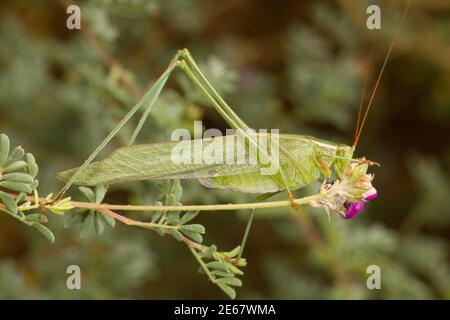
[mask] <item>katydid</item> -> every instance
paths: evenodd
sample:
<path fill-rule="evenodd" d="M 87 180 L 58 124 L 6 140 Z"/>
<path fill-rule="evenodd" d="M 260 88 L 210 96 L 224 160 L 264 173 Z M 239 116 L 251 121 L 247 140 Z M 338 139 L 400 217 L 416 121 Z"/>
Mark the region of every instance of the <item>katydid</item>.
<path fill-rule="evenodd" d="M 346 219 L 350 219 L 363 209 L 364 203 L 377 195 L 371 183 L 374 175 L 367 174 L 368 167 L 374 163 L 363 158 L 352 158 L 369 112 L 383 72 L 410 4 L 410 0 L 405 10 L 383 64 L 363 117 L 359 116 L 353 145 L 340 144 L 302 135 L 252 133 L 249 127 L 233 110 L 219 94 L 200 69 L 187 49 L 181 50 L 174 57 L 166 70 L 144 97 L 138 102 L 81 167 L 60 172 L 57 177 L 67 183 L 58 196 L 62 195 L 72 184 L 89 186 L 106 185 L 131 181 L 151 179 L 197 179 L 204 185 L 212 188 L 229 189 L 241 192 L 267 194 L 286 190 L 292 206 L 296 207 L 291 192 L 320 179 L 325 180 L 320 191 L 321 196 L 310 202 L 313 206 L 335 211 Z M 179 163 L 173 161 L 173 150 L 181 143 L 177 141 L 138 145 L 132 145 L 168 78 L 175 68 L 181 69 L 200 90 L 228 125 L 236 131 L 236 135 L 187 141 L 192 144 L 201 143 L 203 148 L 210 148 L 221 154 L 220 159 L 239 158 L 236 149 L 229 150 L 225 147 L 228 140 L 240 140 L 247 147 L 259 151 L 255 161 L 242 161 L 238 163 L 198 163 L 194 161 Z M 92 162 L 101 150 L 125 123 L 141 108 L 147 106 L 128 146 L 117 149 L 100 161 Z M 260 144 L 261 138 L 265 138 L 268 144 L 276 145 L 279 154 L 275 155 Z M 263 174 L 261 169 L 267 169 L 276 163 L 279 170 L 272 174 Z M 326 181 L 333 177 L 335 181 Z"/>

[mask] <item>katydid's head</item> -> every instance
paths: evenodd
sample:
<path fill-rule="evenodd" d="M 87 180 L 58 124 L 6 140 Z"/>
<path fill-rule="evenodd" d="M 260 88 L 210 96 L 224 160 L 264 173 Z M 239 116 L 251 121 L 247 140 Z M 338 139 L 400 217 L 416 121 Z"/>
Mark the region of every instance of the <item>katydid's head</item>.
<path fill-rule="evenodd" d="M 354 217 L 363 210 L 365 203 L 373 199 L 377 196 L 377 191 L 372 185 L 373 175 L 366 173 L 369 167 L 369 163 L 363 161 L 361 162 L 347 161 L 347 163 L 339 175 L 338 179 L 330 183 L 324 183 L 321 188 L 318 199 L 312 203 L 313 206 L 323 208 L 328 212 L 331 210 L 336 211 L 343 219 L 350 219 Z"/>

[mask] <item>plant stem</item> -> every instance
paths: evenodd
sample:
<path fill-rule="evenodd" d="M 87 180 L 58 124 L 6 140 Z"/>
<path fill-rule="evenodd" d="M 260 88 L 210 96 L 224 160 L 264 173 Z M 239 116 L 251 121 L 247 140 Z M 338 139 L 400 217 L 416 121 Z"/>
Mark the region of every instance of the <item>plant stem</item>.
<path fill-rule="evenodd" d="M 99 204 L 95 203 L 85 202 L 71 201 L 70 204 L 77 208 L 100 210 L 105 209 L 123 211 L 228 211 L 232 210 L 257 209 L 263 209 L 289 207 L 292 203 L 288 200 L 282 200 L 280 201 L 262 202 L 235 204 L 232 203 L 228 204 L 200 205 L 190 205 L 168 206 L 146 205 L 119 205 L 103 203 Z M 294 199 L 292 200 L 298 205 L 306 205 L 319 198 L 321 195 L 314 195 L 302 198 Z"/>
<path fill-rule="evenodd" d="M 282 201 L 260 202 L 235 204 L 231 203 L 227 204 L 203 205 L 186 205 L 170 206 L 148 205 L 126 205 L 114 204 L 85 202 L 75 201 L 70 201 L 69 204 L 76 208 L 87 209 L 92 209 L 100 211 L 105 210 L 130 211 L 221 211 L 265 209 L 289 207 L 291 203 L 289 200 L 280 200 Z M 307 205 L 314 201 L 320 200 L 321 195 L 319 194 L 292 200 L 298 205 Z M 42 206 L 48 206 L 50 202 L 51 204 L 53 199 L 46 199 L 41 197 L 37 199 Z M 24 199 L 31 200 L 35 200 L 35 197 L 28 196 Z M 8 193 L 10 195 L 15 197 L 18 194 Z M 113 217 L 120 221 L 120 218 L 113 216 Z M 112 214 L 116 214 L 113 211 Z M 127 221 L 121 221 L 125 223 Z"/>
<path fill-rule="evenodd" d="M 161 225 L 153 223 L 148 223 L 135 220 L 128 218 L 108 209 L 104 208 L 105 209 L 99 209 L 98 211 L 103 214 L 111 217 L 121 222 L 126 225 L 139 227 L 147 229 L 154 230 L 157 228 L 161 228 L 167 235 L 167 229 L 178 229 L 178 226 L 173 226 Z M 184 236 L 183 235 L 181 241 L 185 243 L 189 248 L 195 248 L 201 252 L 206 251 L 207 247 L 195 242 Z"/>
<path fill-rule="evenodd" d="M 247 222 L 243 238 L 241 244 L 240 253 L 239 251 L 238 259 L 240 259 L 242 257 L 247 240 L 251 227 L 254 215 L 254 211 L 252 210 Z"/>
<path fill-rule="evenodd" d="M 200 266 L 205 273 L 208 277 L 212 283 L 216 283 L 216 280 L 212 273 L 211 273 L 209 269 L 201 258 L 195 250 L 194 248 L 188 245 L 188 247 L 191 252 L 200 265 Z"/>
<path fill-rule="evenodd" d="M 7 210 L 3 208 L 3 204 L 1 207 L 0 205 L 0 211 L 5 213 L 16 219 L 29 226 L 33 225 L 32 224 L 31 222 L 27 221 L 19 216 L 15 214 L 14 214 Z"/>

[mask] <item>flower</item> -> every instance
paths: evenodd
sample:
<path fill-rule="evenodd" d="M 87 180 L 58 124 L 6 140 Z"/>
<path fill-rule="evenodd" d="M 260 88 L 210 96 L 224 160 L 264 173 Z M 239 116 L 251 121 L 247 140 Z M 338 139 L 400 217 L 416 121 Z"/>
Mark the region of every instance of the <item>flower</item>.
<path fill-rule="evenodd" d="M 354 203 L 343 204 L 345 205 L 343 206 L 347 208 L 342 216 L 345 220 L 351 219 L 357 215 L 358 213 L 364 209 L 364 202 L 356 202 Z"/>
<path fill-rule="evenodd" d="M 312 207 L 319 207 L 323 208 L 328 212 L 331 210 L 337 212 L 342 218 L 347 220 L 351 219 L 364 209 L 364 204 L 377 196 L 377 191 L 372 185 L 372 181 L 374 177 L 372 174 L 367 174 L 368 164 L 365 162 L 349 162 L 337 180 L 327 183 L 325 181 L 321 188 L 318 199 L 311 202 Z"/>
<path fill-rule="evenodd" d="M 363 201 L 366 202 L 367 202 L 377 197 L 377 192 L 374 187 L 373 189 L 372 187 L 372 189 L 365 193 L 364 196 Z"/>

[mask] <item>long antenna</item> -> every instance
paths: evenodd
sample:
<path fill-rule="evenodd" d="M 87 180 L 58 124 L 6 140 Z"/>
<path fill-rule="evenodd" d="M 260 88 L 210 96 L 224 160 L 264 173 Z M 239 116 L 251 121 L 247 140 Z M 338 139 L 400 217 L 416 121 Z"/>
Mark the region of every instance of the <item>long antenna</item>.
<path fill-rule="evenodd" d="M 358 109 L 357 121 L 355 127 L 354 137 L 354 141 L 355 141 L 360 127 L 361 122 L 363 105 L 364 103 L 367 89 L 369 77 L 369 72 L 365 72 L 364 79 L 364 81 L 361 93 L 359 106 Z M 369 64 L 367 69 L 370 70 L 370 64 L 372 60 L 375 49 L 375 39 L 372 39 L 370 52 L 368 56 L 367 60 Z"/>
<path fill-rule="evenodd" d="M 387 54 L 385 58 L 379 74 L 377 79 L 369 101 L 363 118 L 357 134 L 353 144 L 353 148 L 355 148 L 358 142 L 366 120 L 369 112 L 373 103 L 374 98 L 380 82 L 386 66 L 399 34 L 400 29 L 406 16 L 412 1 L 413 0 L 408 0 L 408 2 L 398 25 L 393 39 L 390 46 Z"/>

